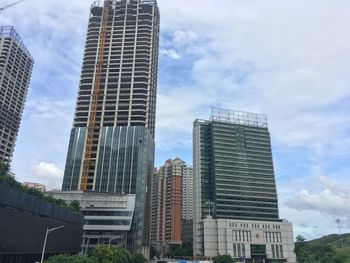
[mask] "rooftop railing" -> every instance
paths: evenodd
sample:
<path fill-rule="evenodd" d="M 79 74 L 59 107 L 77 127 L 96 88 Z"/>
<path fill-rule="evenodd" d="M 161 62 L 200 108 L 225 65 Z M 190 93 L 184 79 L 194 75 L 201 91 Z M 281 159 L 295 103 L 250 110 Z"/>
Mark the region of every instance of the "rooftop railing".
<path fill-rule="evenodd" d="M 32 58 L 31 54 L 17 32 L 13 26 L 1 26 L 0 29 L 0 38 L 9 38 L 13 40 L 25 53 L 27 53 L 28 56 Z"/>
<path fill-rule="evenodd" d="M 234 110 L 225 109 L 214 107 L 213 106 L 210 119 L 211 121 L 215 121 L 236 124 L 257 127 L 261 127 L 268 128 L 268 124 L 267 115 L 263 114 L 253 113 Z"/>

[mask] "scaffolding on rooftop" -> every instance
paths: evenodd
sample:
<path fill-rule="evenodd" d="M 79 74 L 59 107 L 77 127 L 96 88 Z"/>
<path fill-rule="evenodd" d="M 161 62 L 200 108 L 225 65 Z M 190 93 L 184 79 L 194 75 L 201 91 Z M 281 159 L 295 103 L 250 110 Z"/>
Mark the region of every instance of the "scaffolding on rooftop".
<path fill-rule="evenodd" d="M 137 0 L 140 2 L 138 3 L 148 4 L 157 5 L 157 0 Z M 105 0 L 95 0 L 92 5 L 92 7 L 102 7 Z M 129 2 L 132 0 L 109 0 L 112 2 Z"/>
<path fill-rule="evenodd" d="M 267 115 L 263 114 L 253 113 L 234 110 L 224 109 L 216 107 L 212 107 L 211 118 L 210 116 L 210 121 L 214 121 L 235 124 L 257 127 L 268 128 L 268 124 Z"/>

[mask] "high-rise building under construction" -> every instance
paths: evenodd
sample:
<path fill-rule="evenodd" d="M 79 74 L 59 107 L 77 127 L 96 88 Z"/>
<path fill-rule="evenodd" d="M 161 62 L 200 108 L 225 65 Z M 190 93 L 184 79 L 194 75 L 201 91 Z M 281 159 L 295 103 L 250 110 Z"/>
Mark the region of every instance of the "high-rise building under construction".
<path fill-rule="evenodd" d="M 149 244 L 149 207 L 149 196 L 147 192 L 147 185 L 153 172 L 154 160 L 154 147 L 158 54 L 159 40 L 159 12 L 156 0 L 107 0 L 94 2 L 91 8 L 79 89 L 73 126 L 70 139 L 62 190 L 69 191 L 98 192 L 121 195 L 135 195 L 135 210 L 130 232 L 127 238 L 127 247 L 134 249 L 139 249 Z M 99 244 L 106 243 L 119 234 L 118 230 L 107 233 L 99 231 L 96 225 L 96 229 L 84 232 L 84 238 L 91 242 L 94 238 Z M 109 222 L 95 222 L 98 225 L 112 224 L 116 229 L 123 228 L 123 220 L 117 220 Z"/>
<path fill-rule="evenodd" d="M 16 139 L 20 124 L 22 114 L 32 71 L 34 61 L 31 55 L 13 26 L 2 26 L 0 29 L 0 160 L 6 162 L 10 162 L 13 154 Z"/>

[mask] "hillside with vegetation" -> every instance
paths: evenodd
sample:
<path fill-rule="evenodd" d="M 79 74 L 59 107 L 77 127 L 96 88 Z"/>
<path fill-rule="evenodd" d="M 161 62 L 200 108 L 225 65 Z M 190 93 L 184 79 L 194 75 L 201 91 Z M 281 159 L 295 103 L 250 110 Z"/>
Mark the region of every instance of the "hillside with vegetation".
<path fill-rule="evenodd" d="M 314 262 L 323 263 L 350 263 L 350 234 L 342 234 L 343 248 L 341 244 L 340 236 L 336 234 L 331 234 L 333 235 L 328 235 L 321 238 L 312 240 L 307 242 L 304 237 L 298 236 L 295 246 L 295 250 L 297 257 L 298 263 L 316 263 Z"/>

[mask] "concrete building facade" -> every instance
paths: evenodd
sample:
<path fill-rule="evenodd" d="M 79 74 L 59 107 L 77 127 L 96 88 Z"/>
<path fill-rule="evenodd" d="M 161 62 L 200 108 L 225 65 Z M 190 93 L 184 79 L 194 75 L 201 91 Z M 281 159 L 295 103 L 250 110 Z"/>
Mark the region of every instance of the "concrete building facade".
<path fill-rule="evenodd" d="M 24 182 L 21 184 L 27 187 L 27 188 L 32 189 L 38 190 L 42 192 L 45 192 L 46 190 L 46 186 L 42 184 L 31 182 Z"/>
<path fill-rule="evenodd" d="M 260 262 L 271 263 L 296 262 L 294 251 L 294 241 L 292 224 L 285 220 L 281 220 L 281 222 L 262 221 L 242 220 L 219 219 L 205 218 L 200 225 L 200 230 L 203 234 L 204 240 L 203 245 L 204 255 L 208 257 L 214 257 L 218 255 L 230 255 L 234 258 L 248 262 Z"/>
<path fill-rule="evenodd" d="M 107 193 L 123 195 L 128 194 L 136 194 L 134 221 L 132 225 L 133 241 L 129 240 L 128 248 L 139 250 L 147 249 L 149 245 L 150 207 L 150 193 L 146 190 L 152 188 L 150 184 L 154 165 L 154 139 L 159 39 L 159 12 L 156 0 L 107 0 L 103 1 L 95 1 L 91 7 L 86 43 L 73 126 L 71 133 L 62 190 L 67 191 L 82 191 Z"/>
<path fill-rule="evenodd" d="M 205 250 L 207 238 L 201 230 L 203 226 L 203 222 L 208 216 L 214 218 L 211 220 L 244 220 L 249 226 L 251 221 L 279 222 L 278 202 L 272 156 L 271 144 L 266 115 L 227 110 L 213 107 L 211 119 L 207 120 L 195 120 L 194 125 L 193 155 L 194 171 L 194 217 L 194 255 L 207 256 L 208 250 Z M 268 259 L 267 253 L 264 260 Z"/>
<path fill-rule="evenodd" d="M 159 168 L 155 173 L 153 177 L 152 188 L 152 211 L 151 232 L 152 242 L 156 244 L 182 244 L 182 221 L 187 219 L 191 216 L 192 204 L 192 191 L 191 193 L 192 186 L 186 185 L 192 182 L 192 167 L 187 166 L 185 162 L 178 158 L 171 160 L 167 160 L 164 165 Z"/>
<path fill-rule="evenodd" d="M 13 155 L 16 140 L 19 129 L 25 101 L 27 94 L 34 61 L 30 53 L 13 26 L 2 26 L 0 29 L 0 161 L 10 162 Z"/>

